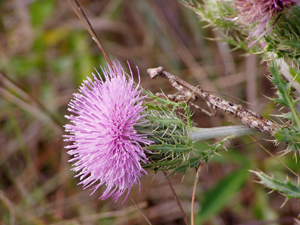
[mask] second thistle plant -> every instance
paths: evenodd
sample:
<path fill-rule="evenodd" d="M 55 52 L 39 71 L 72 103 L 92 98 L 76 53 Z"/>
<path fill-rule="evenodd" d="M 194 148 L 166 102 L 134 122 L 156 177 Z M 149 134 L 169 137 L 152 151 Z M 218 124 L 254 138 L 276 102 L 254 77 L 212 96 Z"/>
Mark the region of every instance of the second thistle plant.
<path fill-rule="evenodd" d="M 250 36 L 259 36 L 270 32 L 274 25 L 269 23 L 275 22 L 281 12 L 290 7 L 296 4 L 297 0 L 234 0 L 233 2 L 234 6 L 237 11 L 238 21 L 242 24 L 248 26 L 252 30 Z"/>

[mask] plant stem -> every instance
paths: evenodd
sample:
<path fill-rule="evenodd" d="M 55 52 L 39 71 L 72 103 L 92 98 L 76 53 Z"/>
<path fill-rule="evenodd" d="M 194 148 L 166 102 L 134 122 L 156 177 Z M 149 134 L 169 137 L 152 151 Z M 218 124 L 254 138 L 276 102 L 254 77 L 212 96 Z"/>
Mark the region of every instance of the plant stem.
<path fill-rule="evenodd" d="M 253 134 L 258 132 L 244 125 L 235 125 L 233 126 L 226 126 L 210 128 L 198 128 L 196 127 L 190 128 L 188 132 L 189 132 L 190 138 L 194 140 L 195 141 L 200 141 L 214 138 L 223 137 L 234 135 L 236 137 L 240 137 L 240 136 Z"/>
<path fill-rule="evenodd" d="M 191 225 L 194 225 L 194 206 L 196 191 L 197 184 L 199 179 L 199 175 L 203 164 L 200 162 L 196 171 L 196 173 L 193 187 L 193 191 L 191 205 Z"/>

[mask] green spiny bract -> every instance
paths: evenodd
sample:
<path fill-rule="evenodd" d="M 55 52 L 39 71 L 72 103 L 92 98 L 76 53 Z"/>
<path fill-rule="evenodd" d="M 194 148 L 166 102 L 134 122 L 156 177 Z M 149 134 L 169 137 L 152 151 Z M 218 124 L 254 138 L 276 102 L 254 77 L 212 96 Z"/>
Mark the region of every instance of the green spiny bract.
<path fill-rule="evenodd" d="M 146 116 L 142 119 L 148 121 L 147 123 L 143 123 L 135 127 L 136 131 L 141 134 L 149 134 L 148 139 L 154 143 L 145 147 L 147 156 L 149 163 L 143 165 L 144 168 L 148 168 L 155 171 L 160 171 L 185 172 L 186 169 L 192 167 L 197 167 L 197 163 L 206 157 L 206 153 L 193 148 L 194 141 L 188 135 L 186 123 L 171 109 L 163 105 L 152 105 L 150 102 L 146 111 L 145 110 Z"/>
<path fill-rule="evenodd" d="M 229 1 L 221 1 L 217 0 L 203 1 L 203 3 L 195 3 L 195 5 L 191 4 L 185 0 L 180 1 L 187 7 L 193 10 L 199 17 L 203 21 L 207 22 L 208 26 L 212 26 L 213 28 L 217 28 L 220 33 L 222 35 L 214 40 L 225 42 L 237 48 L 248 50 L 250 52 L 259 52 L 261 50 L 257 46 L 253 46 L 251 51 L 248 48 L 248 43 L 246 43 L 250 41 L 246 39 L 249 34 L 248 27 L 242 26 L 237 21 L 238 16 L 237 11 L 233 6 L 233 1 L 227 0 Z"/>
<path fill-rule="evenodd" d="M 278 20 L 273 28 L 271 33 L 265 38 L 268 44 L 266 51 L 271 51 L 277 54 L 278 58 L 282 57 L 286 57 L 300 59 L 300 26 L 299 28 L 300 21 L 300 7 L 295 6 L 291 9 L 286 11 L 286 13 L 282 14 Z"/>
<path fill-rule="evenodd" d="M 234 23 L 236 23 L 232 20 L 231 20 L 227 18 L 231 18 L 234 13 L 234 10 L 232 6 L 232 2 L 215 0 L 205 1 L 202 2 L 204 3 L 195 3 L 198 5 L 193 5 L 183 0 L 180 1 L 187 7 L 192 9 L 201 19 L 201 20 L 205 21 L 210 25 L 227 30 L 231 30 L 235 28 Z"/>

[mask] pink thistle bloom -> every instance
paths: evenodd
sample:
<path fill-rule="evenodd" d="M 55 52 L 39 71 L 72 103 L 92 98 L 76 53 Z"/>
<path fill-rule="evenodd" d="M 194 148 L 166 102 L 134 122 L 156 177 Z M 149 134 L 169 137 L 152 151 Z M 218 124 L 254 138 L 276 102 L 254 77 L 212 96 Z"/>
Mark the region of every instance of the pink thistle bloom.
<path fill-rule="evenodd" d="M 79 93 L 74 93 L 74 98 L 70 101 L 68 111 L 76 115 L 65 116 L 71 123 L 64 126 L 66 131 L 71 135 L 64 135 L 66 141 L 72 141 L 72 145 L 66 146 L 68 153 L 74 157 L 69 162 L 76 161 L 72 170 L 79 172 L 75 177 L 79 177 L 84 188 L 92 186 L 92 191 L 91 196 L 101 185 L 106 184 L 106 189 L 99 199 L 104 200 L 111 196 L 116 200 L 128 189 L 125 201 L 133 185 L 140 182 L 139 178 L 146 172 L 142 167 L 140 163 L 147 163 L 147 158 L 142 146 L 152 143 L 147 139 L 147 135 L 138 134 L 134 128 L 144 116 L 142 113 L 145 108 L 141 103 L 145 96 L 141 96 L 141 88 L 134 83 L 131 70 L 130 68 L 131 78 L 127 80 L 123 70 L 119 62 L 113 62 L 113 69 L 106 70 L 101 67 L 104 74 L 103 80 L 97 71 L 98 75 L 93 74 L 93 79 L 87 78 L 79 89 Z"/>
<path fill-rule="evenodd" d="M 261 36 L 266 33 L 270 32 L 274 25 L 274 24 L 269 27 L 269 29 L 265 30 L 268 24 L 276 15 L 284 10 L 284 9 L 296 4 L 299 4 L 299 0 L 234 0 L 234 5 L 238 12 L 238 20 L 242 23 L 246 25 L 256 25 L 251 33 L 251 36 Z"/>

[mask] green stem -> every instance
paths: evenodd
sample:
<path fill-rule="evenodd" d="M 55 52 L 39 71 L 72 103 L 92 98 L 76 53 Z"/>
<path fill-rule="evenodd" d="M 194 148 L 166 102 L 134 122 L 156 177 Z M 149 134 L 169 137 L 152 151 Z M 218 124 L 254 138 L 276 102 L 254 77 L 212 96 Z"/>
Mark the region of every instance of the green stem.
<path fill-rule="evenodd" d="M 214 138 L 223 137 L 234 135 L 236 137 L 240 137 L 240 136 L 253 134 L 258 132 L 246 126 L 242 125 L 236 125 L 234 126 L 226 126 L 210 128 L 199 128 L 193 127 L 188 130 L 191 139 L 195 141 L 200 141 Z"/>

